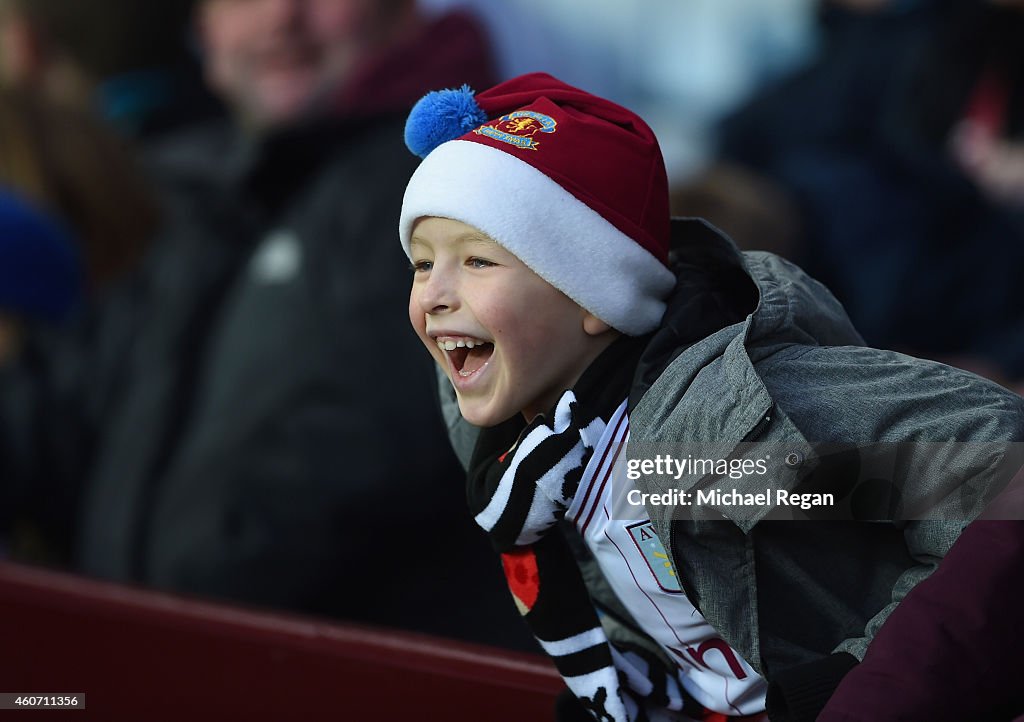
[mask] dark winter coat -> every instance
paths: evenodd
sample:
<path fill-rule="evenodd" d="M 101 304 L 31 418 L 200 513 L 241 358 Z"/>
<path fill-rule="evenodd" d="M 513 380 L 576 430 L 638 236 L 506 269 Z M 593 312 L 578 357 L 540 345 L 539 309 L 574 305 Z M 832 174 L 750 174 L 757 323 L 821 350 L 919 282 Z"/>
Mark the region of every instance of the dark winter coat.
<path fill-rule="evenodd" d="M 461 475 L 440 431 L 429 366 L 406 317 L 410 272 L 394 236 L 404 188 L 415 162 L 404 146 L 402 132 L 407 108 L 427 89 L 459 83 L 489 84 L 489 64 L 480 35 L 462 16 L 447 16 L 376 65 L 329 113 L 255 142 L 227 125 L 212 125 L 167 141 L 154 162 L 166 189 L 172 220 L 141 272 L 101 306 L 76 338 L 32 350 L 0 379 L 0 490 L 3 516 L 32 524 L 52 546 L 65 549 L 75 569 L 105 578 L 498 642 L 515 638 L 492 614 L 519 625 L 481 534 L 465 519 Z M 405 73 L 392 80 L 393 64 L 405 58 Z"/>

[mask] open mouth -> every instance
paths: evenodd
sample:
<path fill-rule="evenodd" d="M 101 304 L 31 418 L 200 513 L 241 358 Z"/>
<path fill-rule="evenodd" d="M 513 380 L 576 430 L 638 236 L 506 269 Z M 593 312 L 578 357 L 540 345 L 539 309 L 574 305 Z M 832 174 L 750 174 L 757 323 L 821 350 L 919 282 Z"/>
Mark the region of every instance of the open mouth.
<path fill-rule="evenodd" d="M 460 339 L 444 338 L 436 340 L 439 347 L 446 355 L 450 361 L 454 370 L 460 377 L 467 378 L 484 368 L 490 359 L 494 351 L 493 343 L 475 339 L 464 338 Z"/>

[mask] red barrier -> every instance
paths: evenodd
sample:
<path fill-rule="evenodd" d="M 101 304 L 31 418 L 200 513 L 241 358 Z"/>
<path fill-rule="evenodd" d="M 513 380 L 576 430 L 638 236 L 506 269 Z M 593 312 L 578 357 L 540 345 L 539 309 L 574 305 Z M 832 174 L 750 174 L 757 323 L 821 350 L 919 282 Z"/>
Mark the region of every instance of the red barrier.
<path fill-rule="evenodd" d="M 0 562 L 0 693 L 86 693 L 86 710 L 0 712 L 0 719 L 129 720 L 428 720 L 493 722 L 552 719 L 554 699 L 562 685 L 551 664 L 541 656 L 511 652 L 403 632 L 362 628 L 299 617 L 252 611 Z"/>

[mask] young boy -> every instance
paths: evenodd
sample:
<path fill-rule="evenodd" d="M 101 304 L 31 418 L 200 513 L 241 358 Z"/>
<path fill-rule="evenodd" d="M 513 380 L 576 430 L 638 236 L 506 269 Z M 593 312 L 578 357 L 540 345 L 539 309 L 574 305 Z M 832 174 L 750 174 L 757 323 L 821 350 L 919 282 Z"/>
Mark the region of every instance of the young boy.
<path fill-rule="evenodd" d="M 843 676 L 863 656 L 874 633 L 906 592 L 933 570 L 969 519 L 978 514 L 1011 461 L 1006 444 L 1022 437 L 1024 405 L 1019 397 L 955 369 L 865 347 L 836 300 L 822 287 L 785 261 L 765 253 L 740 254 L 724 236 L 698 220 L 669 220 L 666 177 L 658 143 L 643 120 L 621 107 L 540 73 L 513 79 L 475 96 L 467 89 L 429 94 L 413 110 L 406 129 L 407 144 L 425 159 L 408 184 L 400 222 L 400 239 L 415 268 L 409 311 L 414 328 L 447 377 L 442 393 L 454 392 L 461 419 L 451 419 L 452 437 L 468 465 L 467 493 L 472 511 L 500 554 L 518 608 L 584 708 L 600 720 L 762 718 L 772 719 L 813 720 Z M 768 520 L 802 516 L 788 505 L 793 498 L 823 507 L 818 519 L 889 518 L 891 523 Z M 937 515 L 920 504 L 932 498 L 954 500 Z M 880 467 L 887 471 L 882 495 L 872 494 Z M 972 494 L 958 494 L 954 482 L 972 481 Z M 937 442 L 927 454 L 909 442 Z"/>

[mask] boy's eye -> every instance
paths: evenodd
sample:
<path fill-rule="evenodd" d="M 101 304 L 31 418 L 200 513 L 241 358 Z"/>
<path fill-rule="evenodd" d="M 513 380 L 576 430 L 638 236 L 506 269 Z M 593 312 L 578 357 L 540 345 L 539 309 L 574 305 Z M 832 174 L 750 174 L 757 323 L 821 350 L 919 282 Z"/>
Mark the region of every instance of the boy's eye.
<path fill-rule="evenodd" d="M 466 264 L 473 268 L 485 268 L 495 266 L 496 264 L 488 260 L 476 257 L 470 257 L 466 262 Z"/>
<path fill-rule="evenodd" d="M 415 261 L 410 265 L 410 269 L 415 272 L 425 272 L 431 270 L 433 263 L 430 261 L 422 260 L 420 261 Z"/>

